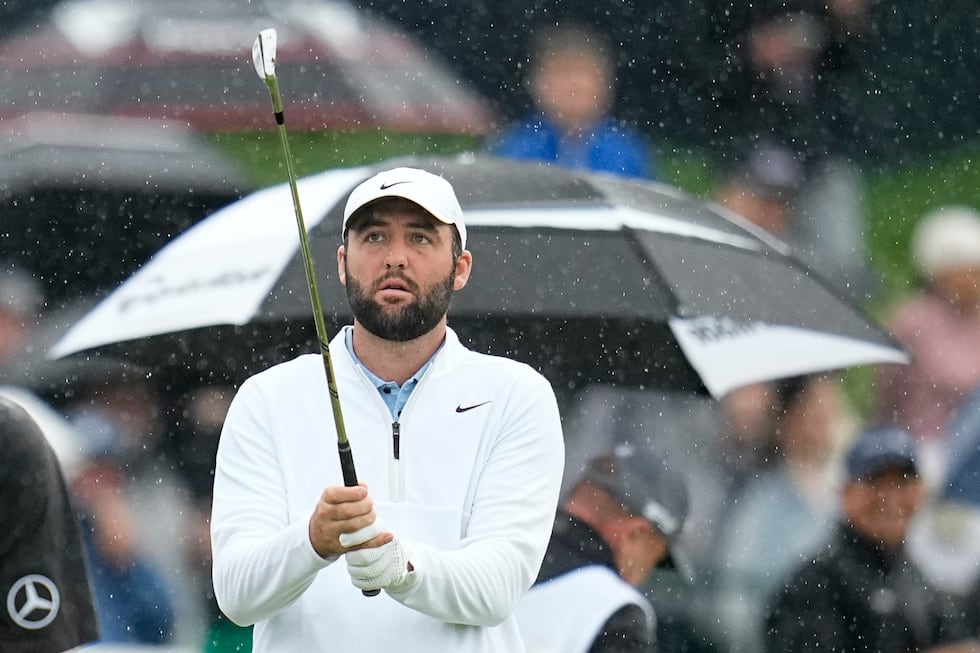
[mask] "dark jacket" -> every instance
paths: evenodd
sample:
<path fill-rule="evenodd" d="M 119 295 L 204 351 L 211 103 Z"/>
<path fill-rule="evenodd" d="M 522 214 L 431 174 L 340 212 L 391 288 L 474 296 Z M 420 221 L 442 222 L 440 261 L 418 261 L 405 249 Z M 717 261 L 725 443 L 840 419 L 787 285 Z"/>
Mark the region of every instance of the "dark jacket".
<path fill-rule="evenodd" d="M 59 462 L 39 428 L 22 408 L 0 397 L 0 564 L 0 600 L 5 600 L 4 609 L 0 609 L 0 651 L 7 653 L 53 653 L 96 640 L 99 634 L 78 524 Z"/>
<path fill-rule="evenodd" d="M 931 586 L 914 563 L 903 554 L 890 555 L 846 525 L 839 525 L 828 545 L 815 559 L 799 568 L 770 604 L 766 622 L 766 648 L 771 653 L 798 653 L 816 651 L 823 653 L 901 653 L 918 651 L 940 643 L 954 641 L 968 637 L 962 611 L 952 609 L 952 599 Z"/>
<path fill-rule="evenodd" d="M 967 595 L 965 603 L 965 610 L 967 622 L 967 627 L 974 637 L 980 638 L 980 578 L 978 578 L 972 591 Z"/>
<path fill-rule="evenodd" d="M 584 523 L 564 512 L 559 510 L 547 552 L 535 584 L 539 584 L 576 569 L 591 565 L 602 565 L 616 571 L 616 567 L 611 550 L 598 533 Z M 588 653 L 612 653 L 646 651 L 655 651 L 655 633 L 648 629 L 646 617 L 642 610 L 634 605 L 627 605 L 616 612 L 607 620 Z"/>

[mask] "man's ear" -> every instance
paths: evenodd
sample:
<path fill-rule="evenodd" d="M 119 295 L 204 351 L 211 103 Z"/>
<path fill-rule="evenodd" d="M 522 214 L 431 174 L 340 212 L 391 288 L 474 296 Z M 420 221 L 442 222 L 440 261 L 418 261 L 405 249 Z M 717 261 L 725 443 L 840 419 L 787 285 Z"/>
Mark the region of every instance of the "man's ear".
<path fill-rule="evenodd" d="M 338 274 L 338 278 L 341 284 L 342 285 L 346 286 L 346 269 L 345 258 L 346 254 L 344 246 L 342 245 L 338 247 L 337 256 Z"/>
<path fill-rule="evenodd" d="M 464 250 L 456 261 L 455 268 L 454 290 L 458 291 L 465 287 L 469 277 L 472 266 L 472 255 L 468 250 Z"/>

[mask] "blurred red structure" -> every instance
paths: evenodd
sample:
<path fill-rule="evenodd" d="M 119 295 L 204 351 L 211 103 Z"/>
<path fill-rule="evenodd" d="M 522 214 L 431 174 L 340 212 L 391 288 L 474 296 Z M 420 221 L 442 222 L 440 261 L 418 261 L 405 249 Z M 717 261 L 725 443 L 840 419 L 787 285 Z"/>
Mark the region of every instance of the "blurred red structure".
<path fill-rule="evenodd" d="M 230 131 L 270 127 L 268 90 L 256 78 L 251 62 L 251 45 L 260 29 L 275 28 L 279 34 L 278 67 L 289 128 L 304 130 L 352 130 L 375 129 L 422 133 L 483 134 L 490 128 L 491 116 L 488 104 L 410 36 L 337 0 L 278 4 L 272 12 L 259 2 L 173 0 L 166 3 L 152 1 L 68 0 L 55 6 L 47 22 L 0 43 L 0 119 L 37 110 L 179 120 L 199 130 Z"/>

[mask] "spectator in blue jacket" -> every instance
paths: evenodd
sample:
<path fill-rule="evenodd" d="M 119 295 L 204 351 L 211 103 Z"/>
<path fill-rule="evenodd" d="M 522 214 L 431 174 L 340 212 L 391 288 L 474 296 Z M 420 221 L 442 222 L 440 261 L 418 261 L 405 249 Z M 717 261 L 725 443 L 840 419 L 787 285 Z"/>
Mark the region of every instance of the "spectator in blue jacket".
<path fill-rule="evenodd" d="M 489 152 L 498 156 L 528 161 L 540 161 L 573 169 L 605 172 L 629 177 L 656 178 L 651 150 L 643 135 L 610 115 L 615 95 L 615 59 L 608 42 L 600 35 L 580 25 L 562 25 L 537 33 L 530 57 L 528 86 L 535 107 L 527 116 L 504 129 L 489 146 Z"/>

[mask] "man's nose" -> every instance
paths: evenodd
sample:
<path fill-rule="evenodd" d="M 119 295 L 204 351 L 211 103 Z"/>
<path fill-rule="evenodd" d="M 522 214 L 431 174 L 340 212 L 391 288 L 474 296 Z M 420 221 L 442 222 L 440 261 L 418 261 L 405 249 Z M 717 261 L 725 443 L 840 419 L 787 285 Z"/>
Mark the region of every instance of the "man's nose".
<path fill-rule="evenodd" d="M 404 268 L 407 262 L 407 252 L 404 244 L 397 242 L 392 242 L 387 251 L 385 261 L 386 267 L 391 268 L 393 267 Z"/>

